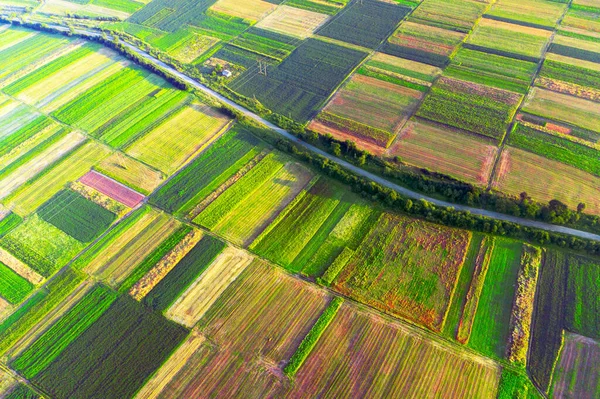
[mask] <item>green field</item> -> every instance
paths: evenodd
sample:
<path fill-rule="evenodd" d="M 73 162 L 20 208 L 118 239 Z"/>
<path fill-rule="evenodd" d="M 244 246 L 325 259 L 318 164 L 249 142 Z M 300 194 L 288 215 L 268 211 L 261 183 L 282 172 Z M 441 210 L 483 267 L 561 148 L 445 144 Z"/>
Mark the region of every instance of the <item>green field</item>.
<path fill-rule="evenodd" d="M 477 309 L 469 342 L 469 346 L 493 358 L 504 358 L 510 329 L 510 318 L 515 290 L 515 285 L 520 266 L 522 243 L 500 239 L 496 239 L 494 248 Z"/>

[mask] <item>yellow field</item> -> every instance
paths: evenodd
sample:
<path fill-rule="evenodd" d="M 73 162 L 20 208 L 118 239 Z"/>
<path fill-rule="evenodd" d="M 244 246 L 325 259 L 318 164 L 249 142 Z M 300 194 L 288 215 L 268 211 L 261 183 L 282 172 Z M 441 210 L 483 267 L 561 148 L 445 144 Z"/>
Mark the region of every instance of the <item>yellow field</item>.
<path fill-rule="evenodd" d="M 120 19 L 125 19 L 129 17 L 129 13 L 109 8 L 93 5 L 95 4 L 78 4 L 74 2 L 63 0 L 46 0 L 39 9 L 40 12 L 51 14 L 63 15 L 66 13 L 85 14 L 97 16 L 105 16 L 116 17 Z"/>
<path fill-rule="evenodd" d="M 109 148 L 94 142 L 88 142 L 74 152 L 55 166 L 48 172 L 31 182 L 23 186 L 7 199 L 7 207 L 13 207 L 14 211 L 22 216 L 28 215 L 49 199 L 64 187 L 67 182 L 71 182 L 77 180 L 90 170 L 96 164 L 108 156 L 112 152 Z"/>
<path fill-rule="evenodd" d="M 162 173 L 134 159 L 120 153 L 116 153 L 101 162 L 96 168 L 99 171 L 108 176 L 145 194 L 149 194 L 164 181 L 164 177 Z"/>
<path fill-rule="evenodd" d="M 329 19 L 328 15 L 283 5 L 282 5 L 256 25 L 257 27 L 304 39 L 310 36 Z"/>
<path fill-rule="evenodd" d="M 59 131 L 62 127 L 57 123 L 53 123 L 42 130 L 41 130 L 34 136 L 29 139 L 22 142 L 6 154 L 0 157 L 0 171 L 16 160 Z"/>
<path fill-rule="evenodd" d="M 277 7 L 277 5 L 261 0 L 218 0 L 210 9 L 210 10 L 241 18 L 252 21 L 259 21 L 266 15 Z"/>
<path fill-rule="evenodd" d="M 116 286 L 125 279 L 136 266 L 157 247 L 159 246 L 163 239 L 175 231 L 181 225 L 178 221 L 165 214 L 152 210 L 141 218 L 137 223 L 121 235 L 84 269 L 87 273 L 95 274 L 112 286 Z"/>
<path fill-rule="evenodd" d="M 16 97 L 29 104 L 36 105 L 41 101 L 54 93 L 71 82 L 76 80 L 98 67 L 114 62 L 113 58 L 117 55 L 113 51 L 106 49 L 102 49 L 88 55 L 55 73 L 48 76 L 19 93 Z"/>
<path fill-rule="evenodd" d="M 125 150 L 128 154 L 170 175 L 180 168 L 189 159 L 202 150 L 222 133 L 224 127 L 231 121 L 226 116 L 211 108 L 199 103 L 195 103 L 183 108 L 167 119 L 154 129 L 136 141 Z"/>
<path fill-rule="evenodd" d="M 525 191 L 536 201 L 545 202 L 556 199 L 566 204 L 572 209 L 576 209 L 577 205 L 581 202 L 586 203 L 586 212 L 593 214 L 600 214 L 600 198 L 597 193 L 600 186 L 600 177 L 584 172 L 574 167 L 557 162 L 516 148 L 506 147 L 503 153 L 493 184 L 494 189 L 516 196 Z"/>
<path fill-rule="evenodd" d="M 114 74 L 126 67 L 130 65 L 130 61 L 120 61 L 112 64 L 92 76 L 77 83 L 74 87 L 70 88 L 65 92 L 59 91 L 48 97 L 37 105 L 43 112 L 50 113 L 71 101 L 97 84 L 107 79 Z"/>
<path fill-rule="evenodd" d="M 554 39 L 553 43 L 593 52 L 600 53 L 600 41 L 584 40 L 572 37 L 566 36 L 556 35 Z"/>
<path fill-rule="evenodd" d="M 25 164 L 20 167 L 0 181 L 0 199 L 5 198 L 29 180 L 36 176 L 66 153 L 81 143 L 87 138 L 81 134 L 76 132 L 72 132 L 61 139 L 52 145 Z"/>
<path fill-rule="evenodd" d="M 445 128 L 419 121 L 411 121 L 405 126 L 397 140 L 387 152 L 388 157 L 399 156 L 403 161 L 415 166 L 424 168 L 476 184 L 481 185 L 487 185 L 498 149 L 491 140 L 475 137 L 465 132 L 460 132 L 449 128 Z"/>
<path fill-rule="evenodd" d="M 227 247 L 213 262 L 167 311 L 166 316 L 175 321 L 190 328 L 196 324 L 230 284 L 238 278 L 238 277 L 252 261 L 252 256 L 242 250 L 232 247 Z"/>

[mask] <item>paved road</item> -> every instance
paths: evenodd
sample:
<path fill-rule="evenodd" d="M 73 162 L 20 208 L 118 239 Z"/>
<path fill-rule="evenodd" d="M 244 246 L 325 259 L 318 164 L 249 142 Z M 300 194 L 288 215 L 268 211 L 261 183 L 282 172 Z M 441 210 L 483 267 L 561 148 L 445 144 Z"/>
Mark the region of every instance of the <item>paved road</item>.
<path fill-rule="evenodd" d="M 439 206 L 448 207 L 499 220 L 512 222 L 524 226 L 536 228 L 552 232 L 562 233 L 582 238 L 600 241 L 600 235 L 556 225 L 512 216 L 487 210 L 452 203 L 432 198 L 398 185 L 330 154 L 299 139 L 287 131 L 275 125 L 236 103 L 232 101 L 152 56 L 140 49 L 128 43 L 120 41 L 127 47 L 142 57 L 181 79 L 197 89 L 213 97 L 235 109 L 250 118 L 266 126 L 286 138 L 293 141 L 307 149 L 324 157 L 355 173 L 396 191 L 409 198 L 417 200 L 423 199 Z M 75 32 L 91 35 L 100 36 L 97 32 L 76 29 Z M 63 26 L 53 25 L 56 29 L 66 30 Z"/>

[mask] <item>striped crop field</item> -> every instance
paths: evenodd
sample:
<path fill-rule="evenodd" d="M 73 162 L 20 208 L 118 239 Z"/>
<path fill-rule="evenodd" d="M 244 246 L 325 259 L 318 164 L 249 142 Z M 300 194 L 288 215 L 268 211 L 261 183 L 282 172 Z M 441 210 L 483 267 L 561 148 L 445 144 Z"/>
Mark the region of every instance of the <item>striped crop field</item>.
<path fill-rule="evenodd" d="M 227 181 L 235 178 L 239 179 L 238 173 L 244 166 L 257 157 L 263 147 L 259 140 L 248 132 L 236 125 L 215 142 L 155 193 L 151 198 L 151 203 L 171 213 L 186 213 L 212 192 L 223 185 Z"/>
<path fill-rule="evenodd" d="M 107 0 L 80 1 L 58 0 L 49 0 L 42 5 L 39 11 L 45 14 L 54 15 L 62 15 L 69 13 L 90 17 L 115 17 L 121 19 L 125 19 L 130 15 L 143 6 L 146 2 L 131 0 L 121 0 L 117 1 Z"/>
<path fill-rule="evenodd" d="M 387 41 L 382 50 L 384 53 L 442 68 L 448 63 L 449 58 L 465 37 L 465 33 L 449 30 L 442 27 L 432 26 L 418 23 L 408 20 L 401 24 L 394 34 Z"/>
<path fill-rule="evenodd" d="M 70 40 L 65 37 L 40 34 L 35 34 L 29 36 L 24 40 L 18 42 L 11 46 L 0 51 L 0 81 L 4 81 L 10 78 L 11 75 L 21 70 L 29 68 L 37 63 L 51 60 L 53 53 L 58 52 L 64 47 L 69 45 Z M 0 33 L 0 37 L 8 32 Z"/>
<path fill-rule="evenodd" d="M 176 171 L 195 155 L 199 153 L 220 135 L 230 121 L 226 116 L 200 103 L 196 102 L 182 108 L 137 140 L 125 150 L 128 154 L 169 175 Z"/>
<path fill-rule="evenodd" d="M 148 397 L 172 398 L 204 396 L 227 397 L 243 396 L 256 397 L 282 396 L 286 385 L 279 365 L 291 357 L 302 338 L 306 335 L 327 304 L 326 293 L 261 262 L 255 262 L 246 268 L 234 282 L 230 284 L 205 314 L 198 324 L 199 332 L 213 344 L 212 349 L 191 336 L 188 344 L 195 354 L 186 361 L 186 357 L 171 357 L 163 367 L 167 370 L 177 370 L 169 373 L 170 381 L 151 380 L 150 385 L 160 384 L 162 389 L 152 388 L 155 392 Z"/>
<path fill-rule="evenodd" d="M 487 185 L 491 174 L 498 151 L 496 144 L 493 140 L 448 127 L 444 127 L 420 119 L 416 119 L 409 122 L 401 132 L 398 139 L 390 148 L 386 154 L 393 157 L 398 156 L 405 162 L 412 165 L 448 175 L 461 180 L 480 185 Z"/>
<path fill-rule="evenodd" d="M 423 95 L 422 91 L 365 75 L 356 74 L 336 94 L 328 104 L 310 127 L 322 133 L 327 132 L 342 141 L 349 139 L 357 143 L 361 148 L 363 141 L 367 147 L 370 143 L 383 148 L 388 147 L 395 138 L 397 133 L 408 119 L 416 110 Z M 365 73 L 372 74 L 368 69 Z"/>
<path fill-rule="evenodd" d="M 557 23 L 559 19 L 567 7 L 566 3 L 557 2 L 545 0 L 500 0 L 495 3 L 491 9 L 486 15 L 492 17 L 528 26 L 535 26 L 553 28 Z"/>
<path fill-rule="evenodd" d="M 110 149 L 95 142 L 87 142 L 62 158 L 50 168 L 46 169 L 45 172 L 21 187 L 6 199 L 6 203 L 10 206 L 14 206 L 16 212 L 23 215 L 26 215 L 31 213 L 64 187 L 67 182 L 71 182 L 77 180 L 90 170 L 92 167 L 104 159 L 110 154 Z"/>
<path fill-rule="evenodd" d="M 468 345 L 486 355 L 493 358 L 504 358 L 507 350 L 510 333 L 510 323 L 518 276 L 521 263 L 522 243 L 499 238 L 495 238 L 489 261 L 488 268 L 478 302 Z"/>
<path fill-rule="evenodd" d="M 325 178 L 320 178 L 313 185 L 300 193 L 279 215 L 267 229 L 251 244 L 250 248 L 258 254 L 287 268 L 291 268 L 293 261 L 307 244 L 308 244 L 328 218 L 336 209 L 344 194 L 340 187 Z"/>
<path fill-rule="evenodd" d="M 535 115 L 581 127 L 595 132 L 600 133 L 600 109 L 597 102 L 588 100 L 583 98 L 577 98 L 571 95 L 554 92 L 536 87 L 530 93 L 523 106 L 523 111 Z"/>
<path fill-rule="evenodd" d="M 295 398 L 314 397 L 325 391 L 329 397 L 340 397 L 348 395 L 355 397 L 447 398 L 495 398 L 500 374 L 500 367 L 490 360 L 438 342 L 396 322 L 391 322 L 378 315 L 344 304 L 296 375 L 293 387 L 288 397 Z"/>
<path fill-rule="evenodd" d="M 236 0 L 219 0 L 209 9 L 215 12 L 221 13 L 251 21 L 260 21 L 265 16 L 275 9 L 277 3 L 274 3 L 263 0 L 244 0 L 240 1 Z"/>
<path fill-rule="evenodd" d="M 164 214 L 150 209 L 132 223 L 133 225 L 104 244 L 103 249 L 96 251 L 97 253 L 87 264 L 83 270 L 97 276 L 111 285 L 117 285 L 123 281 L 139 263 L 154 251 L 162 241 L 172 234 L 180 225 L 177 221 Z"/>
<path fill-rule="evenodd" d="M 40 285 L 44 281 L 44 277 L 32 269 L 5 249 L 0 248 L 0 263 L 2 263 L 35 286 Z"/>
<path fill-rule="evenodd" d="M 365 64 L 367 69 L 391 78 L 396 78 L 417 85 L 426 86 L 430 86 L 433 81 L 442 74 L 442 70 L 437 67 L 379 52 L 376 52 Z"/>
<path fill-rule="evenodd" d="M 310 36 L 323 24 L 329 19 L 328 15 L 316 12 L 288 6 L 283 4 L 259 22 L 256 27 L 303 39 Z"/>
<path fill-rule="evenodd" d="M 350 297 L 371 305 L 385 312 L 414 321 L 436 331 L 441 330 L 464 261 L 471 237 L 470 232 L 447 228 L 390 214 L 383 214 L 357 249 L 354 255 L 332 283 L 332 288 Z"/>
<path fill-rule="evenodd" d="M 600 201 L 597 194 L 597 188 L 600 183 L 600 178 L 577 168 L 516 148 L 507 146 L 503 151 L 493 183 L 493 188 L 502 192 L 515 196 L 524 191 L 537 201 L 544 202 L 556 199 L 566 204 L 572 209 L 576 209 L 577 205 L 582 202 L 586 204 L 586 212 L 593 214 L 600 214 Z"/>
<path fill-rule="evenodd" d="M 102 174 L 95 171 L 91 171 L 78 180 L 79 182 L 93 189 L 130 208 L 135 208 L 144 200 L 145 196 L 137 192 L 114 180 L 107 177 Z"/>
<path fill-rule="evenodd" d="M 47 366 L 72 342 L 77 338 L 79 334 L 89 327 L 92 323 L 98 319 L 116 298 L 117 294 L 102 286 L 95 286 L 84 297 L 59 319 L 12 362 L 13 366 L 28 378 L 32 378 Z"/>
<path fill-rule="evenodd" d="M 164 175 L 160 172 L 136 160 L 121 153 L 115 153 L 104 160 L 95 166 L 95 170 L 143 194 L 149 194 L 164 182 Z"/>
<path fill-rule="evenodd" d="M 199 224 L 226 237 L 233 242 L 246 245 L 253 241 L 286 206 L 299 194 L 312 178 L 312 173 L 307 169 L 299 164 L 290 162 L 274 154 L 269 154 L 251 169 L 233 185 L 224 191 L 195 218 L 194 222 Z"/>
<path fill-rule="evenodd" d="M 22 338 L 27 333 L 39 323 L 43 323 L 52 319 L 47 315 L 51 312 L 59 312 L 61 307 L 59 304 L 68 299 L 75 290 L 76 292 L 83 280 L 81 276 L 69 269 L 62 273 L 56 278 L 51 281 L 40 293 L 33 296 L 26 302 L 10 317 L 4 320 L 0 326 L 3 335 L 3 339 L 0 343 L 0 352 L 4 353 Z"/>
<path fill-rule="evenodd" d="M 86 44 L 49 63 L 16 81 L 4 88 L 4 92 L 32 105 L 39 106 L 47 103 L 50 97 L 55 96 L 57 91 L 64 87 L 68 87 L 79 81 L 88 74 L 110 64 L 116 56 L 114 52 L 102 49 L 98 44 Z"/>
<path fill-rule="evenodd" d="M 600 282 L 597 278 L 600 267 L 600 263 L 597 259 L 574 256 L 569 256 L 569 267 L 567 283 L 566 314 L 565 326 L 567 330 L 595 339 L 600 340 L 600 320 L 597 316 L 600 309 Z"/>
<path fill-rule="evenodd" d="M 551 389 L 551 397 L 556 398 L 571 398 L 592 399 L 600 395 L 600 374 L 598 371 L 597 366 L 600 359 L 600 344 L 599 342 L 586 337 L 568 332 L 564 332 L 564 343 L 558 360 L 554 372 Z"/>
<path fill-rule="evenodd" d="M 473 32 L 467 39 L 466 43 L 470 46 L 474 46 L 482 51 L 535 62 L 541 57 L 543 50 L 553 32 L 546 30 L 483 18 Z"/>
<path fill-rule="evenodd" d="M 63 398 L 84 398 L 92 396 L 101 388 L 103 398 L 116 399 L 132 397 L 169 356 L 188 334 L 187 330 L 155 313 L 150 312 L 127 295 L 120 295 L 99 318 L 80 334 L 54 359 L 33 377 L 32 381 L 54 397 Z M 86 353 L 85 359 L 80 358 L 82 353 Z"/>
<path fill-rule="evenodd" d="M 172 305 L 165 314 L 170 319 L 190 328 L 195 325 L 218 299 L 231 283 L 237 279 L 240 275 L 253 260 L 252 256 L 242 250 L 232 247 L 226 247 L 214 260 L 207 268 L 188 288 Z"/>
<path fill-rule="evenodd" d="M 58 136 L 51 139 L 47 146 L 35 147 L 29 156 L 24 157 L 13 165 L 11 165 L 0 172 L 0 188 L 1 190 L 0 199 L 5 198 L 23 186 L 29 181 L 37 176 L 53 164 L 61 159 L 67 154 L 82 144 L 85 138 L 82 134 L 75 132 L 64 134 L 64 132 L 59 132 L 60 137 Z M 50 133 L 57 131 L 52 127 Z"/>
<path fill-rule="evenodd" d="M 490 1 L 458 0 L 424 0 L 421 4 L 410 16 L 410 20 L 428 25 L 443 27 L 443 28 L 466 33 L 470 31 L 476 21 L 484 12 L 486 5 Z"/>
<path fill-rule="evenodd" d="M 0 297 L 13 304 L 21 302 L 34 288 L 33 284 L 23 277 L 14 271 L 8 266 L 0 262 Z"/>

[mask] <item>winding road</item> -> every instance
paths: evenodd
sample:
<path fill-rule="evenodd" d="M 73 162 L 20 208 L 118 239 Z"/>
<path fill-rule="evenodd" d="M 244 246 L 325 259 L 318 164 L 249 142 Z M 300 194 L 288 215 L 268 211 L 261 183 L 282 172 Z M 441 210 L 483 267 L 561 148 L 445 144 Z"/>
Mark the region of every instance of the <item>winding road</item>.
<path fill-rule="evenodd" d="M 551 232 L 561 233 L 591 240 L 600 241 L 600 235 L 562 226 L 536 221 L 463 205 L 455 204 L 429 197 L 401 186 L 334 156 L 310 144 L 299 139 L 287 131 L 275 125 L 249 110 L 232 101 L 179 71 L 142 50 L 130 44 L 119 39 L 120 43 L 160 68 L 184 81 L 194 88 L 203 92 L 236 110 L 255 121 L 260 123 L 282 136 L 311 151 L 320 155 L 360 176 L 364 177 L 393 190 L 409 198 L 416 200 L 425 200 L 438 206 L 452 208 L 493 219 L 511 222 L 524 226 L 540 229 Z M 90 30 L 75 29 L 75 34 L 84 34 L 98 37 L 102 35 Z M 58 25 L 51 25 L 56 29 L 67 31 L 65 27 Z M 108 39 L 113 39 L 109 34 Z"/>

